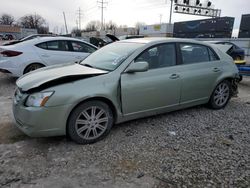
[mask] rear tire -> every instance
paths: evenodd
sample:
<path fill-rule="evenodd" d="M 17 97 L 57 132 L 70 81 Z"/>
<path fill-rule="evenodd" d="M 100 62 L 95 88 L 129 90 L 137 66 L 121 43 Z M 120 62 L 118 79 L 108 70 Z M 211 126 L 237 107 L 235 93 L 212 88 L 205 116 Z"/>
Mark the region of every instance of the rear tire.
<path fill-rule="evenodd" d="M 26 74 L 32 71 L 36 70 L 40 68 L 45 67 L 45 66 L 39 63 L 34 63 L 29 65 L 25 68 L 24 73 L 25 74 Z"/>
<path fill-rule="evenodd" d="M 211 96 L 208 105 L 213 109 L 221 109 L 225 107 L 229 101 L 232 95 L 232 87 L 230 82 L 226 80 L 224 80 L 216 86 Z"/>
<path fill-rule="evenodd" d="M 99 101 L 88 101 L 88 102 L 81 104 L 73 110 L 69 118 L 67 127 L 67 131 L 70 138 L 74 141 L 79 144 L 89 144 L 94 143 L 103 139 L 110 131 L 113 125 L 113 114 L 111 110 L 107 104 L 103 102 Z"/>
<path fill-rule="evenodd" d="M 241 74 L 238 81 L 241 82 L 243 80 L 243 76 Z"/>

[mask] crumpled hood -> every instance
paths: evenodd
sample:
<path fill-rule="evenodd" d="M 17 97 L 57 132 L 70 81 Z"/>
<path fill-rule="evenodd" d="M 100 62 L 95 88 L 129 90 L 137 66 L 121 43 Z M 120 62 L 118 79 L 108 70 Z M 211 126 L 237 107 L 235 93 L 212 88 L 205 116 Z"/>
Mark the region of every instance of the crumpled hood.
<path fill-rule="evenodd" d="M 68 82 L 88 77 L 107 73 L 107 71 L 91 68 L 79 64 L 73 63 L 70 64 L 64 64 L 53 66 L 42 68 L 40 69 L 27 74 L 19 78 L 16 83 L 18 87 L 19 88 L 24 92 L 41 87 L 46 85 L 48 87 L 66 82 Z"/>

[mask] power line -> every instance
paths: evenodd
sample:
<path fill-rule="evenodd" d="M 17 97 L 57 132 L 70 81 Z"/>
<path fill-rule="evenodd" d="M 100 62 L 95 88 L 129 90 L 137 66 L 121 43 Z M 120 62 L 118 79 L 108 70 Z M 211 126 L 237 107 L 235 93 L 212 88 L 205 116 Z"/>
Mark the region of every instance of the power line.
<path fill-rule="evenodd" d="M 108 4 L 108 2 L 104 2 L 104 0 L 100 0 L 102 1 L 97 1 L 98 4 L 100 4 L 99 8 L 101 8 L 101 29 L 105 28 L 104 27 L 104 17 L 103 12 L 104 8 L 107 8 L 104 6 Z"/>

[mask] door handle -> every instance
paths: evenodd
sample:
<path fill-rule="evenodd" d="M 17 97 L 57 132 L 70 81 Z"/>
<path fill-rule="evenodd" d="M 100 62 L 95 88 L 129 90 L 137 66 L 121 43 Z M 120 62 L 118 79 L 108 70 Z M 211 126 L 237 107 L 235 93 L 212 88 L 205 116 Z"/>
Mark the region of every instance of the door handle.
<path fill-rule="evenodd" d="M 78 59 L 82 59 L 84 58 L 80 56 L 78 56 L 74 58 Z"/>
<path fill-rule="evenodd" d="M 218 68 L 213 68 L 213 72 L 219 72 L 222 71 Z"/>
<path fill-rule="evenodd" d="M 178 74 L 172 74 L 170 77 L 170 79 L 176 79 L 180 77 Z"/>

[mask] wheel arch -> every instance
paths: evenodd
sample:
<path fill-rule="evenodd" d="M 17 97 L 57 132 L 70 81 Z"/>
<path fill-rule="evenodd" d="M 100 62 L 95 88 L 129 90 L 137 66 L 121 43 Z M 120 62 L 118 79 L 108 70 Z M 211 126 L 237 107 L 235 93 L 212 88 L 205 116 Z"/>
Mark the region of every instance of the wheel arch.
<path fill-rule="evenodd" d="M 48 66 L 47 65 L 43 63 L 39 62 L 33 62 L 28 64 L 27 64 L 23 70 L 22 73 L 24 74 L 26 70 L 30 65 L 34 64 L 38 64 L 43 66 L 44 67 Z"/>
<path fill-rule="evenodd" d="M 95 97 L 93 97 L 85 99 L 79 102 L 72 108 L 68 114 L 67 120 L 66 123 L 66 135 L 68 135 L 68 126 L 69 118 L 74 110 L 80 105 L 89 101 L 99 101 L 103 102 L 109 106 L 113 114 L 114 119 L 114 123 L 116 122 L 118 115 L 118 114 L 117 110 L 115 106 L 111 100 L 105 97 L 101 97 L 97 96 Z"/>
<path fill-rule="evenodd" d="M 209 99 L 211 97 L 217 85 L 224 81 L 225 80 L 229 81 L 232 85 L 233 83 L 233 82 L 235 78 L 234 78 L 231 76 L 226 76 L 228 77 L 224 77 L 222 78 L 217 80 L 217 81 L 213 87 L 212 91 L 210 92 Z"/>

